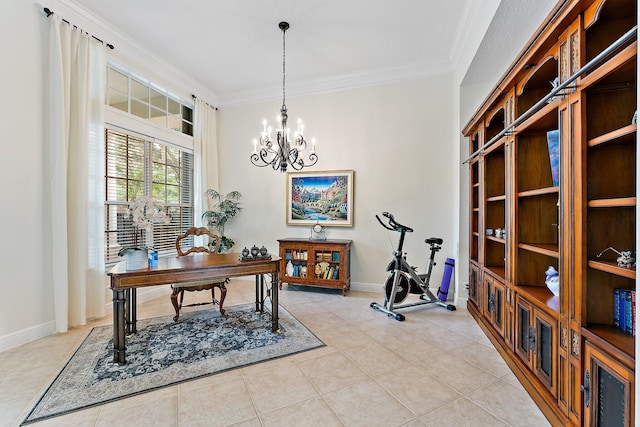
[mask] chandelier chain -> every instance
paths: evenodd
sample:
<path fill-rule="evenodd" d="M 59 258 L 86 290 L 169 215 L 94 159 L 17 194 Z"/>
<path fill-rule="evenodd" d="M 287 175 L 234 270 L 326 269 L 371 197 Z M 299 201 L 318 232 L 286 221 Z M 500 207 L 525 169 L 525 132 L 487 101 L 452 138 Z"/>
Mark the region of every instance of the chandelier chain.
<path fill-rule="evenodd" d="M 285 67 L 286 61 L 286 52 L 285 37 L 286 29 L 283 29 L 282 34 L 283 32 L 283 66 L 282 64 L 283 70 L 283 103 L 282 101 L 283 108 L 286 104 L 285 103 L 285 91 L 286 71 Z"/>

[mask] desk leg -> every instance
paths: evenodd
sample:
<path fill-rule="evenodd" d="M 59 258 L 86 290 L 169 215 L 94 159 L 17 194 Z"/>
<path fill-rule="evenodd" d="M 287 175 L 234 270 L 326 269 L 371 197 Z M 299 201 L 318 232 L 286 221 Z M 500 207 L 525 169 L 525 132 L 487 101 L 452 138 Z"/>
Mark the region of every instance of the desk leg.
<path fill-rule="evenodd" d="M 255 278 L 255 302 L 256 306 L 255 309 L 256 313 L 260 313 L 261 312 L 260 307 L 260 287 L 261 283 L 260 279 L 261 275 L 256 275 Z"/>
<path fill-rule="evenodd" d="M 263 274 L 259 274 L 255 276 L 256 306 L 256 313 L 260 313 L 264 312 L 264 304 L 265 294 L 264 296 L 265 288 L 265 282 Z"/>
<path fill-rule="evenodd" d="M 279 275 L 277 272 L 271 274 L 271 285 L 272 317 L 272 332 L 279 332 L 279 326 L 278 303 L 278 279 Z"/>
<path fill-rule="evenodd" d="M 130 288 L 126 290 L 126 300 L 125 304 L 126 320 L 126 335 L 137 333 L 137 288 Z"/>
<path fill-rule="evenodd" d="M 126 321 L 125 316 L 125 302 L 126 300 L 125 296 L 126 290 L 113 290 L 113 336 L 114 358 L 114 363 L 122 365 L 126 363 L 125 354 L 125 325 Z"/>

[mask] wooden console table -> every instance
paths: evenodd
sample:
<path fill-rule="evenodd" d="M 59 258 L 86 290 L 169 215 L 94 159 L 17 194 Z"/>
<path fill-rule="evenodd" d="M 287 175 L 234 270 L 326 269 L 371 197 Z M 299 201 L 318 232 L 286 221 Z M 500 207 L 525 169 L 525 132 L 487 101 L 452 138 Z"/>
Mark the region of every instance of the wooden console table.
<path fill-rule="evenodd" d="M 124 261 L 117 264 L 108 273 L 110 280 L 110 287 L 113 293 L 113 321 L 114 363 L 121 364 L 126 364 L 125 349 L 126 351 L 125 333 L 136 333 L 136 288 L 204 280 L 220 277 L 226 278 L 256 275 L 256 312 L 262 312 L 264 308 L 264 274 L 271 274 L 271 295 L 272 331 L 276 333 L 279 329 L 278 320 L 278 280 L 280 260 L 276 257 L 270 260 L 250 261 L 239 261 L 240 253 L 212 255 L 197 254 L 186 257 L 171 257 L 159 259 L 158 266 L 139 270 L 127 271 Z"/>
<path fill-rule="evenodd" d="M 326 240 L 314 240 L 299 238 L 278 239 L 281 262 L 280 271 L 280 282 L 292 284 L 342 289 L 343 296 L 345 296 L 350 287 L 350 260 L 351 240 L 330 239 Z M 286 270 L 289 265 L 291 271 Z"/>

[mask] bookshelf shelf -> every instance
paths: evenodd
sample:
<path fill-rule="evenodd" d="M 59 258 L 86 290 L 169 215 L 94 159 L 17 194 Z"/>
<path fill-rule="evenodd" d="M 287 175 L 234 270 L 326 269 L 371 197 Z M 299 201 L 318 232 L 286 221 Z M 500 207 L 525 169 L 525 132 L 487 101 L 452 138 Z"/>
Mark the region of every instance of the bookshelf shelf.
<path fill-rule="evenodd" d="M 634 364 L 633 360 L 635 357 L 635 348 L 634 337 L 621 331 L 614 326 L 601 324 L 588 324 L 582 328 L 582 332 L 588 340 L 594 341 L 604 346 L 610 345 L 611 346 L 623 353 L 623 362 L 626 359 L 628 365 L 633 366 Z"/>
<path fill-rule="evenodd" d="M 610 261 L 596 261 L 590 260 L 588 263 L 588 267 L 598 270 L 606 272 L 631 279 L 636 280 L 636 271 L 635 267 L 631 268 L 622 267 L 618 266 L 616 262 Z"/>

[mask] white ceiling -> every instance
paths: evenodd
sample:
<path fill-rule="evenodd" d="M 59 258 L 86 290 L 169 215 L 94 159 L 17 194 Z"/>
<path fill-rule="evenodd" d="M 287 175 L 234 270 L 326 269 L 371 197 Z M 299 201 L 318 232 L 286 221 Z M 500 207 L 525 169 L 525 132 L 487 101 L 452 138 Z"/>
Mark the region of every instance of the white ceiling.
<path fill-rule="evenodd" d="M 242 99 L 280 96 L 282 89 L 282 34 L 277 24 L 281 21 L 288 21 L 291 27 L 286 33 L 286 86 L 288 95 L 415 77 L 451 69 L 453 60 L 469 21 L 472 0 L 133 0 L 70 0 L 87 12 L 148 51 L 164 59 L 191 77 L 226 104 Z"/>
<path fill-rule="evenodd" d="M 109 28 L 117 34 L 116 40 L 126 39 L 170 64 L 214 95 L 218 106 L 273 98 L 282 96 L 282 33 L 278 26 L 279 21 L 289 21 L 290 27 L 286 34 L 286 86 L 287 96 L 344 88 L 424 76 L 451 70 L 464 41 L 470 23 L 485 0 L 96 0 L 62 0 L 92 17 L 104 28 Z M 495 83 L 500 72 L 504 71 L 558 0 L 501 0 L 493 20 L 464 79 L 463 84 L 483 82 Z M 110 42 L 109 33 L 99 36 Z"/>

